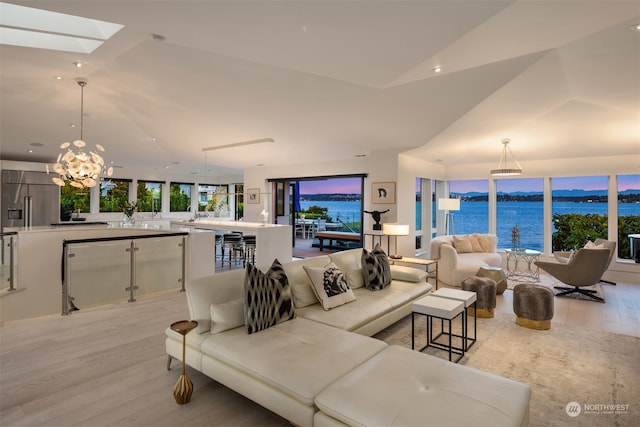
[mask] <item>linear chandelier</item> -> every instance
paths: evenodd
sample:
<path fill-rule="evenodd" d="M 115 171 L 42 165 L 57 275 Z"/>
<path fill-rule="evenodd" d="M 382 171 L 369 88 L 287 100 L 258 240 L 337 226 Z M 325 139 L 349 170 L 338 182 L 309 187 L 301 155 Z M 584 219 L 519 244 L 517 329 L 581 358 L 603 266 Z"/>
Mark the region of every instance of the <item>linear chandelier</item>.
<path fill-rule="evenodd" d="M 490 171 L 491 176 L 513 176 L 522 174 L 522 168 L 516 159 L 511 150 L 509 146 L 510 139 L 504 139 L 501 141 L 503 145 L 503 150 L 499 162 L 498 168 Z"/>
<path fill-rule="evenodd" d="M 68 180 L 70 185 L 77 188 L 95 187 L 102 173 L 110 177 L 113 173 L 113 167 L 106 168 L 104 158 L 98 153 L 106 151 L 100 144 L 96 144 L 96 151 L 85 152 L 84 149 L 87 143 L 83 140 L 84 96 L 84 87 L 88 84 L 88 80 L 79 78 L 77 82 L 81 89 L 80 139 L 73 142 L 64 142 L 59 148 L 68 150 L 58 155 L 56 162 L 51 169 L 60 176 L 52 178 L 53 182 L 63 188 Z M 49 173 L 48 166 L 47 167 L 47 173 Z"/>

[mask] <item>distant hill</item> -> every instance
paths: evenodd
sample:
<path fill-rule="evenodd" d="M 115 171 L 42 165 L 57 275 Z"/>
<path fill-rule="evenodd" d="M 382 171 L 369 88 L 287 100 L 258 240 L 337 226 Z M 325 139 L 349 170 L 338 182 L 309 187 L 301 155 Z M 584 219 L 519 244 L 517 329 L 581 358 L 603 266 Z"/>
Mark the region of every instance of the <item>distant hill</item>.
<path fill-rule="evenodd" d="M 589 190 L 574 189 L 570 190 L 557 190 L 553 191 L 553 199 L 559 201 L 590 201 L 595 202 L 602 201 L 606 201 L 609 193 L 605 190 Z M 497 192 L 497 198 L 501 201 L 543 201 L 543 192 L 529 192 L 517 191 L 515 192 Z M 465 193 L 452 193 L 452 196 L 459 197 L 463 200 L 470 201 L 486 201 L 488 198 L 488 193 L 476 192 L 469 192 Z M 618 198 L 627 202 L 636 202 L 640 201 L 640 189 L 628 189 L 620 192 Z"/>
<path fill-rule="evenodd" d="M 352 194 L 336 193 L 331 194 L 300 194 L 300 201 L 361 201 L 361 194 Z"/>

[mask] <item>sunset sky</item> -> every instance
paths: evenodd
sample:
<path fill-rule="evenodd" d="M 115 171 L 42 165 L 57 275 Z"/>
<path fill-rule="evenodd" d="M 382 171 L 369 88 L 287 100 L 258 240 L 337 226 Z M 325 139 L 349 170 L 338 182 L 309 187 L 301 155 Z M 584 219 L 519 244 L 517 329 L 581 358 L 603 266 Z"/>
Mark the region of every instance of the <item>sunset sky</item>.
<path fill-rule="evenodd" d="M 300 181 L 300 194 L 331 194 L 335 193 L 352 194 L 359 194 L 361 190 L 361 178 L 355 177 L 353 178 L 339 178 L 315 181 Z M 607 176 L 596 176 L 594 177 L 564 177 L 552 178 L 552 190 L 569 190 L 574 189 L 597 190 L 607 190 Z M 497 187 L 499 192 L 529 191 L 543 192 L 543 178 L 512 178 L 510 179 L 499 179 Z M 450 182 L 450 189 L 451 193 L 488 192 L 488 180 L 460 180 Z M 618 176 L 618 192 L 630 189 L 640 189 L 640 174 Z"/>
<path fill-rule="evenodd" d="M 349 194 L 357 194 L 361 193 L 361 178 L 357 178 L 337 178 L 328 180 L 314 181 L 300 181 L 300 194 L 332 194 L 336 193 Z"/>

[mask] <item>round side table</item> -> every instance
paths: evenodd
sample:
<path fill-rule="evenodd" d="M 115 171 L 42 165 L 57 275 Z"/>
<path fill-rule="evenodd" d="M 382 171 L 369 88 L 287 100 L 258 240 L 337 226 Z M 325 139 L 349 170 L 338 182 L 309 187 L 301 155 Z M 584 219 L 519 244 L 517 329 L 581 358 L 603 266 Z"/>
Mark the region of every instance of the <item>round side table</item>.
<path fill-rule="evenodd" d="M 192 382 L 186 373 L 186 364 L 185 360 L 186 348 L 186 335 L 199 325 L 196 321 L 188 320 L 183 320 L 171 324 L 170 327 L 173 331 L 177 332 L 183 336 L 183 348 L 182 367 L 183 365 L 182 373 L 174 387 L 173 395 L 178 404 L 185 404 L 189 402 L 193 391 L 193 386 Z"/>

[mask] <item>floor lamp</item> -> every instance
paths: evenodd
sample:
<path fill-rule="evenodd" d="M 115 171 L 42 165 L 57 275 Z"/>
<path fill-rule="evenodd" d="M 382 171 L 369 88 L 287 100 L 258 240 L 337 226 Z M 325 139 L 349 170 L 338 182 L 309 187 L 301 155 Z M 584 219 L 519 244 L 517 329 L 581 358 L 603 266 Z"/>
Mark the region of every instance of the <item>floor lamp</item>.
<path fill-rule="evenodd" d="M 438 209 L 442 211 L 446 211 L 445 219 L 446 217 L 445 232 L 447 234 L 455 234 L 455 224 L 454 215 L 451 211 L 460 211 L 460 199 L 454 198 L 439 198 L 438 201 Z"/>
<path fill-rule="evenodd" d="M 382 231 L 383 235 L 394 236 L 395 240 L 395 244 L 394 248 L 395 254 L 389 256 L 390 258 L 395 259 L 402 259 L 402 255 L 398 255 L 397 236 L 404 236 L 409 235 L 409 225 L 404 224 L 390 223 L 384 223 L 382 226 Z"/>

